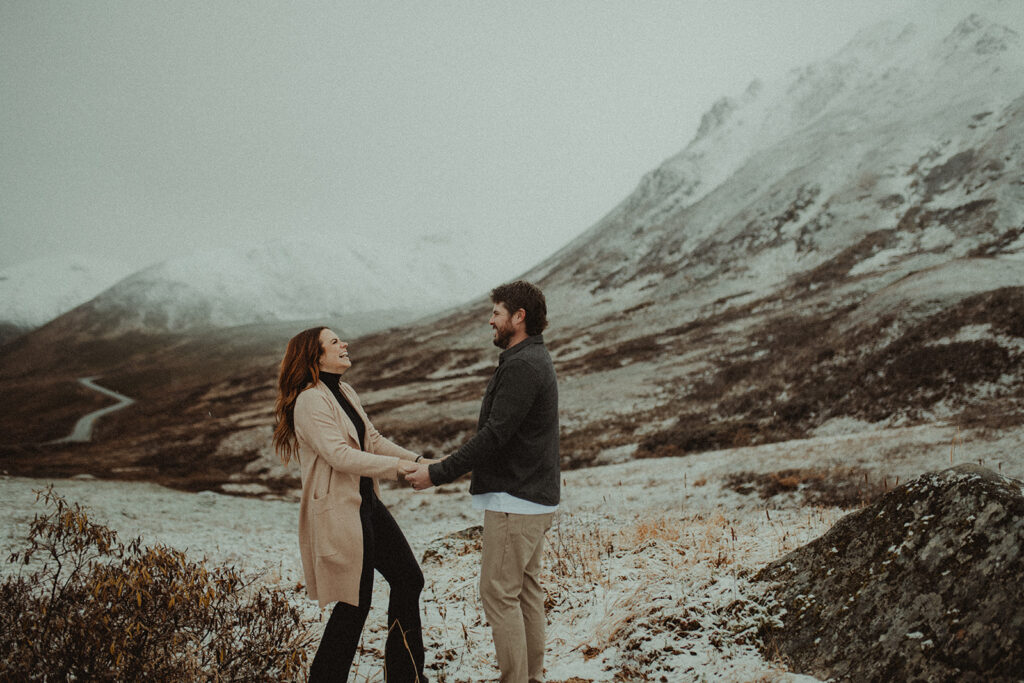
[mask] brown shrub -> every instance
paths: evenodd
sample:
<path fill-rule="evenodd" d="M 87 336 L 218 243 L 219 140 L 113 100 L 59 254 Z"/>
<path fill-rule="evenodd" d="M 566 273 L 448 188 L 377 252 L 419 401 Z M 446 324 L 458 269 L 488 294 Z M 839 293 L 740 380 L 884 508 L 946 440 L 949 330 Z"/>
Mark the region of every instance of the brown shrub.
<path fill-rule="evenodd" d="M 562 428 L 560 434 L 561 466 L 565 471 L 593 465 L 598 455 L 604 450 L 636 442 L 635 431 L 646 417 L 640 416 L 613 416 L 608 416 L 600 423 L 595 422 L 571 431 Z"/>
<path fill-rule="evenodd" d="M 388 438 L 428 457 L 432 457 L 448 455 L 445 449 L 458 447 L 476 433 L 478 423 L 474 420 L 440 420 L 413 424 L 392 425 L 382 421 L 381 431 L 386 434 Z"/>
<path fill-rule="evenodd" d="M 871 481 L 866 470 L 857 468 L 835 467 L 828 469 L 809 468 L 801 469 L 789 469 L 766 473 L 742 472 L 731 474 L 726 479 L 726 487 L 741 494 L 757 493 L 764 500 L 786 493 L 800 493 L 803 504 L 848 509 L 869 503 L 885 492 L 886 482 Z"/>
<path fill-rule="evenodd" d="M 33 520 L 26 549 L 12 553 L 10 561 L 37 568 L 8 578 L 0 587 L 0 646 L 5 654 L 0 664 L 0 680 L 169 681 L 299 680 L 303 673 L 306 649 L 311 640 L 306 624 L 281 591 L 256 586 L 254 578 L 245 579 L 233 568 L 189 560 L 184 553 L 164 546 L 144 547 L 138 537 L 126 545 L 119 542 L 115 531 L 89 520 L 85 510 L 54 493 L 52 487 L 36 493 L 54 510 Z"/>
<path fill-rule="evenodd" d="M 781 441 L 802 437 L 802 433 L 778 420 L 760 420 L 732 419 L 710 422 L 702 415 L 685 415 L 680 418 L 676 424 L 646 437 L 639 444 L 636 458 L 666 457 L 720 449 L 741 447 Z"/>

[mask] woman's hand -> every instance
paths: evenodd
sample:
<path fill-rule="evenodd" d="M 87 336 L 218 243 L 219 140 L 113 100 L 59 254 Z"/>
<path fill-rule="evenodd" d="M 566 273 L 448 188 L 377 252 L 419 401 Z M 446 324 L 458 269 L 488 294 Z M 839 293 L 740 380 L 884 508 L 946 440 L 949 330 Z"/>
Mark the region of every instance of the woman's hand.
<path fill-rule="evenodd" d="M 401 463 L 399 466 L 399 472 L 404 479 L 412 485 L 415 490 L 424 490 L 433 486 L 432 482 L 429 475 L 428 465 L 437 461 L 423 458 L 419 463 Z"/>

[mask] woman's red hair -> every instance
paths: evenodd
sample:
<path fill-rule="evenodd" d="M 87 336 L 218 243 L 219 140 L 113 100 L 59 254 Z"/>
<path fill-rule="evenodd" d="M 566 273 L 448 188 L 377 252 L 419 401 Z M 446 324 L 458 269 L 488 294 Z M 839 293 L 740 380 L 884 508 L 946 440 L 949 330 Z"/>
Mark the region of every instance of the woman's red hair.
<path fill-rule="evenodd" d="M 285 465 L 299 452 L 294 425 L 294 408 L 298 396 L 304 389 L 318 381 L 319 377 L 318 361 L 322 353 L 320 335 L 325 326 L 320 326 L 307 329 L 294 336 L 288 343 L 284 357 L 281 362 L 278 381 L 278 394 L 275 405 L 275 413 L 276 423 L 273 440 L 275 450 Z"/>

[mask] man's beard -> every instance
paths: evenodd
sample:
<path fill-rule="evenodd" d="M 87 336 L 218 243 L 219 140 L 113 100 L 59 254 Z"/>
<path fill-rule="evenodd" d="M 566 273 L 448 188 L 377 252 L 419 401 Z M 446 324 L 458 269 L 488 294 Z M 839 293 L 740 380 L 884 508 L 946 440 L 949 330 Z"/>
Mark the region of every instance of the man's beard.
<path fill-rule="evenodd" d="M 496 328 L 493 342 L 495 346 L 501 349 L 507 349 L 510 341 L 514 335 L 514 329 L 510 326 Z"/>

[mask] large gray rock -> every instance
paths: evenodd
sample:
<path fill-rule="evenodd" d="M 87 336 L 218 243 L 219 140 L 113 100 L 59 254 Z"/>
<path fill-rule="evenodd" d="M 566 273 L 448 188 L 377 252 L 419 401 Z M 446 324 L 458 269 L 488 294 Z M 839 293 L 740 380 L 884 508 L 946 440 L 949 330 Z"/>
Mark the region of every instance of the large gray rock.
<path fill-rule="evenodd" d="M 844 517 L 827 534 L 764 568 L 756 578 L 774 582 L 771 589 L 784 607 L 783 626 L 765 634 L 767 651 L 781 655 L 794 670 L 824 679 L 866 681 L 1024 681 L 1024 498 L 1020 483 L 978 466 L 965 465 L 923 476 L 885 495 L 875 504 Z"/>

